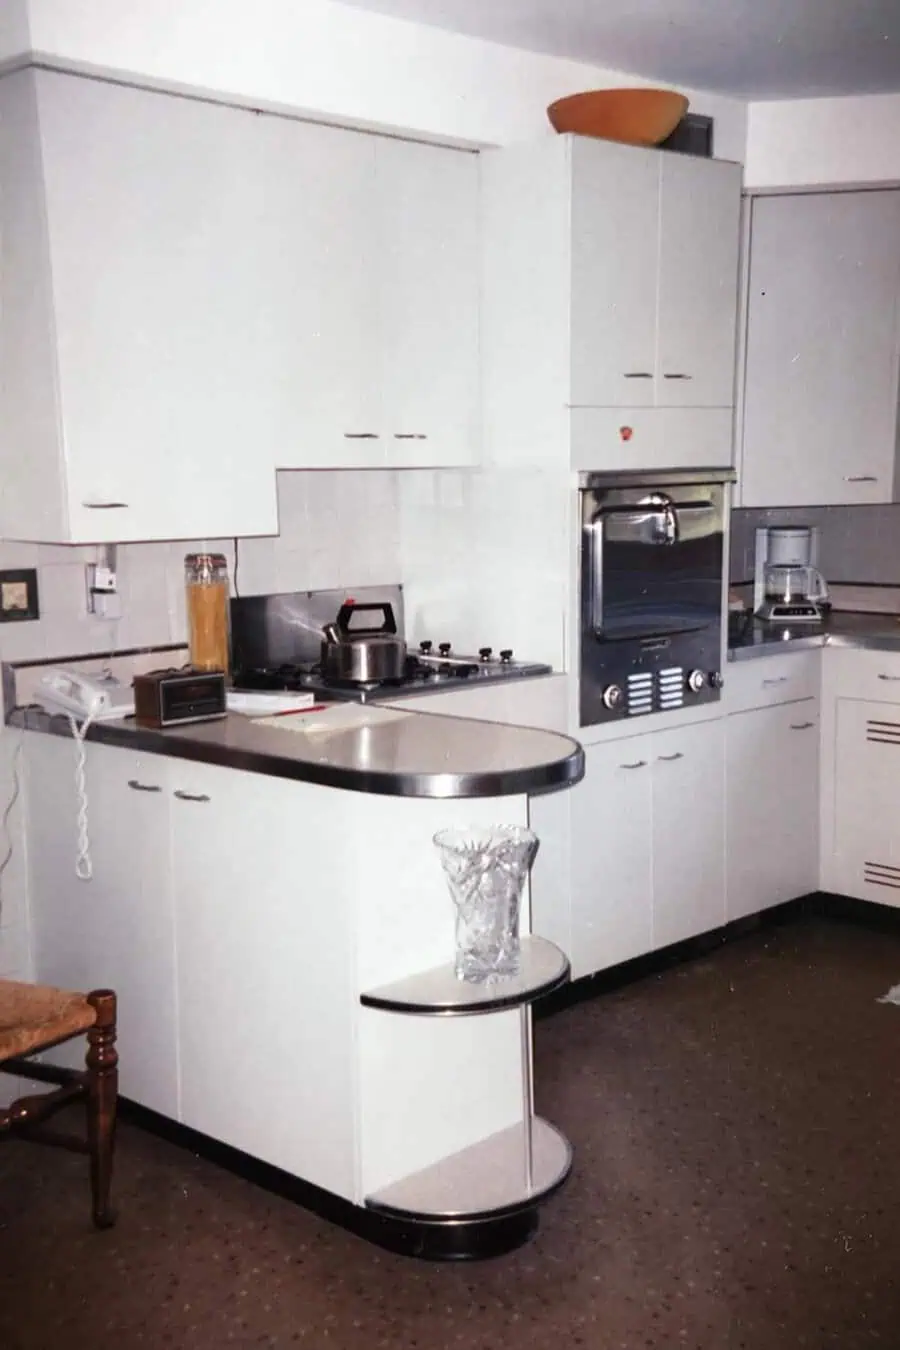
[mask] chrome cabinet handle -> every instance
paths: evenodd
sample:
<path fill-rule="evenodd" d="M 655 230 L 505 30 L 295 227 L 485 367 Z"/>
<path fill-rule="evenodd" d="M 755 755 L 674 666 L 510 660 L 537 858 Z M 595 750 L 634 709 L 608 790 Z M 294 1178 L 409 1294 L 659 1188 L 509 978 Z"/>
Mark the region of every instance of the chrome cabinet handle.
<path fill-rule="evenodd" d="M 180 790 L 175 790 L 173 795 L 180 800 L 201 803 L 207 803 L 212 799 L 206 794 L 193 794 Z"/>
<path fill-rule="evenodd" d="M 664 379 L 669 380 L 677 380 L 688 381 L 693 379 L 692 375 L 686 373 L 676 372 L 674 373 L 664 373 Z"/>
<path fill-rule="evenodd" d="M 658 756 L 658 759 L 663 762 L 673 762 L 682 759 L 684 756 L 682 752 L 676 752 L 670 755 L 662 755 Z"/>
<path fill-rule="evenodd" d="M 881 673 L 879 673 L 877 678 L 882 681 L 895 682 L 900 681 L 900 676 Z"/>
<path fill-rule="evenodd" d="M 96 510 L 109 510 L 128 509 L 128 503 L 118 501 L 102 502 L 97 502 L 83 501 L 82 505 L 85 509 Z"/>
<path fill-rule="evenodd" d="M 637 371 L 635 372 L 624 372 L 624 379 L 653 379 L 653 373 L 645 371 Z"/>
<path fill-rule="evenodd" d="M 344 437 L 346 439 L 373 440 L 381 438 L 378 433 L 366 432 L 346 433 L 345 431 Z"/>
<path fill-rule="evenodd" d="M 844 481 L 849 483 L 878 482 L 877 476 L 871 475 L 852 475 L 850 476 L 845 476 Z"/>
<path fill-rule="evenodd" d="M 641 760 L 635 761 L 637 762 L 620 764 L 619 768 L 626 770 L 634 770 L 646 767 L 647 761 Z"/>
<path fill-rule="evenodd" d="M 424 441 L 428 439 L 427 433 L 394 433 L 394 439 L 401 440 L 409 440 Z"/>
<path fill-rule="evenodd" d="M 153 793 L 160 793 L 163 789 L 158 785 L 151 785 L 142 783 L 135 779 L 129 779 L 127 784 L 130 789 L 138 791 Z"/>
<path fill-rule="evenodd" d="M 798 724 L 790 724 L 790 729 L 794 731 L 800 731 L 812 728 L 816 724 L 811 721 L 806 721 Z"/>
<path fill-rule="evenodd" d="M 785 676 L 767 678 L 762 680 L 762 686 L 772 686 L 782 684 L 788 682 L 789 677 Z"/>

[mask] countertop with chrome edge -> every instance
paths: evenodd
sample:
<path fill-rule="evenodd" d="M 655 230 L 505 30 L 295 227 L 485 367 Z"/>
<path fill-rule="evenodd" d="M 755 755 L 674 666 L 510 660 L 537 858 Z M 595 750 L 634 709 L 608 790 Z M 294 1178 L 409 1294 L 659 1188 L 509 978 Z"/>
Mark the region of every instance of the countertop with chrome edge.
<path fill-rule="evenodd" d="M 215 721 L 159 730 L 140 727 L 131 718 L 91 724 L 86 737 L 90 741 L 348 790 L 405 797 L 454 798 L 539 794 L 578 782 L 584 774 L 584 751 L 576 741 L 559 733 L 412 711 L 402 708 L 402 715 L 381 723 L 326 733 L 307 733 L 265 724 L 237 713 Z M 72 734 L 67 719 L 34 707 L 13 709 L 8 719 L 10 725 L 67 737 Z"/>
<path fill-rule="evenodd" d="M 728 661 L 740 661 L 770 655 L 813 649 L 828 646 L 900 652 L 900 615 L 843 611 L 832 611 L 822 623 L 786 625 L 766 623 L 748 616 L 737 632 L 729 628 Z"/>

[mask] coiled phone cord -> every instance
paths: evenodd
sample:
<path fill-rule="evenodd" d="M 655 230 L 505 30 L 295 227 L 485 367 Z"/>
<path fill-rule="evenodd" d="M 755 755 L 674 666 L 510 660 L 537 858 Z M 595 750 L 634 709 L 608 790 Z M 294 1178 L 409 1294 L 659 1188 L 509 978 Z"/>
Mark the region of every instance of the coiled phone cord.
<path fill-rule="evenodd" d="M 75 783 L 77 798 L 77 850 L 75 868 L 76 877 L 83 881 L 91 880 L 93 875 L 88 822 L 88 803 L 86 781 L 86 751 L 85 740 L 92 720 L 89 716 L 79 725 L 73 713 L 66 713 L 76 748 L 75 773 Z"/>

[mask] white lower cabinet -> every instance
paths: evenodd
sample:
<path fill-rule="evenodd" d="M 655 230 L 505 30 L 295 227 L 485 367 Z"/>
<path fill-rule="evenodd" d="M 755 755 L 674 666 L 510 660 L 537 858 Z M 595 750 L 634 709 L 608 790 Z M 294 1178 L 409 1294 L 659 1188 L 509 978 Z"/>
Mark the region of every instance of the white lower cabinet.
<path fill-rule="evenodd" d="M 310 832 L 321 855 L 324 835 L 313 822 L 314 795 L 328 790 L 259 775 L 100 745 L 86 747 L 92 878 L 82 882 L 75 875 L 77 836 L 74 746 L 70 739 L 28 734 L 26 780 L 34 973 L 36 980 L 80 990 L 109 986 L 119 995 L 120 1092 L 126 1097 L 298 1175 L 312 1177 L 342 1194 L 352 1195 L 352 1106 L 349 1038 L 328 1038 L 350 1021 L 352 968 L 346 926 L 309 879 L 322 873 L 322 856 L 310 861 Z M 75 1042 L 51 1053 L 52 1062 L 77 1065 L 84 1047 Z"/>
<path fill-rule="evenodd" d="M 659 948 L 720 926 L 725 920 L 724 811 L 724 731 L 721 719 L 653 735 L 653 946 Z"/>
<path fill-rule="evenodd" d="M 27 738 L 28 843 L 30 864 L 30 902 L 35 979 L 80 991 L 107 986 L 119 991 L 120 1089 L 125 1096 L 173 1118 L 179 1118 L 176 1029 L 175 936 L 169 840 L 168 760 L 95 744 L 88 749 L 87 780 L 92 878 L 84 882 L 75 875 L 77 840 L 77 801 L 74 783 L 75 748 L 71 740 L 30 734 Z M 84 1046 L 75 1041 L 65 1055 L 55 1051 L 52 1057 L 77 1063 Z"/>
<path fill-rule="evenodd" d="M 759 708 L 731 715 L 726 722 L 727 838 L 727 919 L 737 919 L 815 891 L 818 887 L 819 718 L 818 700 L 809 699 L 798 702 Z"/>
<path fill-rule="evenodd" d="M 834 722 L 833 850 L 827 877 L 829 888 L 847 896 L 898 906 L 900 902 L 900 704 L 837 698 Z"/>
<path fill-rule="evenodd" d="M 354 1124 L 348 1035 L 353 974 L 346 914 L 328 901 L 328 879 L 322 868 L 325 839 L 316 819 L 316 799 L 329 796 L 328 789 L 228 768 L 172 761 L 172 846 L 178 954 L 179 1049 L 183 1123 L 275 1165 L 347 1195 L 352 1193 L 352 1143 Z"/>
<path fill-rule="evenodd" d="M 652 892 L 651 809 L 650 737 L 640 737 L 585 748 L 585 779 L 570 791 L 571 815 L 571 962 L 575 979 L 642 954 L 652 947 L 651 896 Z M 548 887 L 555 883 L 552 877 L 546 878 Z"/>
<path fill-rule="evenodd" d="M 553 831 L 545 852 L 559 860 L 569 851 L 570 953 L 575 979 L 720 926 L 724 921 L 724 734 L 721 720 L 586 747 L 586 769 L 583 781 L 566 795 L 571 807 L 566 823 L 540 809 L 540 798 L 533 803 L 532 816 L 539 836 L 543 825 Z M 540 852 L 533 881 L 536 931 L 562 935 L 566 927 L 546 918 L 555 903 L 550 888 L 559 889 L 559 869 L 542 869 Z M 566 844 L 555 836 L 565 830 Z"/>

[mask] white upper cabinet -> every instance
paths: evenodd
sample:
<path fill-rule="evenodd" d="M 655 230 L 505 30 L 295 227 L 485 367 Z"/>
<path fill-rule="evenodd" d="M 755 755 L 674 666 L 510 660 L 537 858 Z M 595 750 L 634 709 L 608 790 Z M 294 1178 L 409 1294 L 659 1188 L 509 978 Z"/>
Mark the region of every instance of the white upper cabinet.
<path fill-rule="evenodd" d="M 741 187 L 741 166 L 573 136 L 562 136 L 530 146 L 507 148 L 482 154 L 483 269 L 483 355 L 486 458 L 502 462 L 567 462 L 576 469 L 731 464 Z"/>
<path fill-rule="evenodd" d="M 465 465 L 475 461 L 479 434 L 479 311 L 478 162 L 473 154 L 385 138 L 376 139 L 375 208 L 378 253 L 372 275 L 377 284 L 378 341 L 372 364 L 381 372 L 381 421 L 386 464 L 398 466 Z"/>
<path fill-rule="evenodd" d="M 900 191 L 869 191 L 762 198 L 752 204 L 740 502 L 746 506 L 836 504 L 893 500 L 897 428 L 898 360 L 900 353 Z"/>
<path fill-rule="evenodd" d="M 255 226 L 262 186 L 253 151 L 254 118 L 245 112 L 52 72 L 27 70 L 0 81 L 0 211 L 2 215 L 2 360 L 14 377 L 4 382 L 5 484 L 0 519 L 2 535 L 66 542 L 215 536 L 272 532 L 276 529 L 275 476 L 264 466 L 268 455 L 265 401 L 271 378 L 257 263 Z"/>
<path fill-rule="evenodd" d="M 277 533 L 275 468 L 471 464 L 477 452 L 479 255 L 477 157 L 471 153 L 406 143 L 58 72 L 28 69 L 0 79 L 0 341 L 4 492 L 0 504 L 0 535 L 73 543 Z"/>
<path fill-rule="evenodd" d="M 587 138 L 573 138 L 571 145 L 571 381 L 569 402 L 574 406 L 652 406 L 655 401 L 656 335 L 659 225 L 660 155 Z"/>
<path fill-rule="evenodd" d="M 372 276 L 376 261 L 370 218 L 375 176 L 375 137 L 265 115 L 254 120 L 256 152 L 266 185 L 259 204 L 260 268 L 266 272 L 264 320 L 274 388 L 272 404 L 261 412 L 273 421 L 274 464 L 280 468 L 378 465 L 381 460 L 383 443 L 379 436 L 381 411 L 378 376 L 373 356 L 377 351 L 377 319 Z"/>
<path fill-rule="evenodd" d="M 478 440 L 478 172 L 474 154 L 279 119 L 261 118 L 257 127 L 268 184 L 261 212 L 270 279 L 268 287 L 273 357 L 280 379 L 276 464 L 280 468 L 463 465 L 475 462 Z"/>
<path fill-rule="evenodd" d="M 660 155 L 661 171 L 657 345 L 655 367 L 656 403 L 666 407 L 732 407 L 734 402 L 740 220 L 741 167 L 677 154 Z"/>

